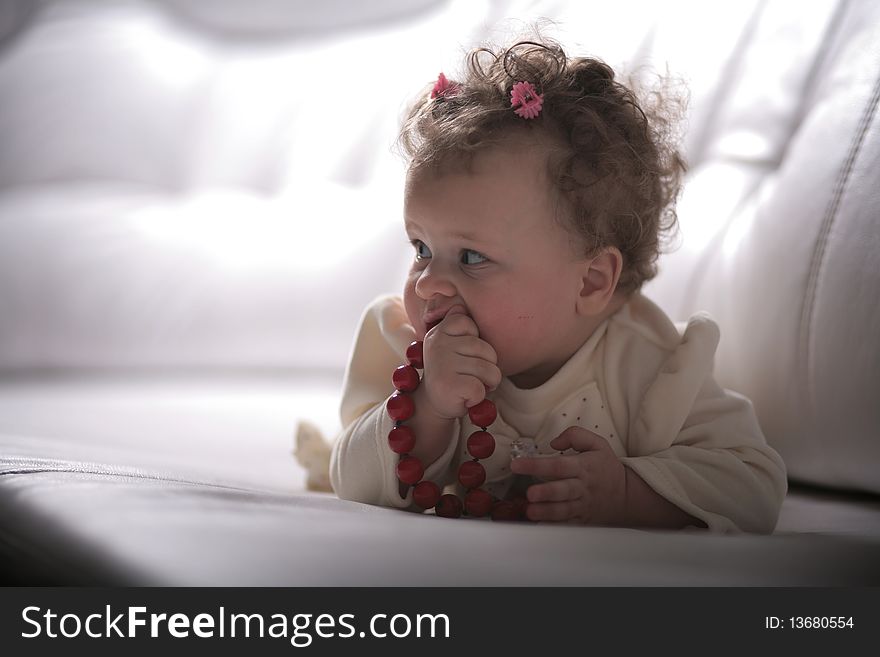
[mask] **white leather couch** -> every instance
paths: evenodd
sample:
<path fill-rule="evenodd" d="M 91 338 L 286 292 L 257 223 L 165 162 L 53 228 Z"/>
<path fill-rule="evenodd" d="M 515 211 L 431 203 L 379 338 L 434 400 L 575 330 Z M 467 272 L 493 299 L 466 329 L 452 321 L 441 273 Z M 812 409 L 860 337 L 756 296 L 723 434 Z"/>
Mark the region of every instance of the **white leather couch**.
<path fill-rule="evenodd" d="M 880 583 L 880 305 L 880 6 L 869 0 L 700 2 L 437 2 L 186 2 L 182 0 L 0 0 L 0 571 L 7 581 L 27 583 L 330 585 L 875 585 Z M 787 462 L 791 487 L 774 536 L 756 536 L 451 521 L 351 503 L 305 489 L 305 473 L 291 456 L 295 421 L 310 419 L 331 436 L 338 428 L 339 387 L 353 331 L 363 306 L 377 294 L 398 291 L 410 253 L 399 226 L 402 164 L 390 150 L 404 101 L 441 70 L 454 72 L 463 50 L 479 42 L 541 15 L 558 21 L 550 30 L 575 52 L 600 55 L 621 71 L 670 70 L 692 89 L 684 142 L 691 169 L 680 207 L 681 239 L 646 292 L 680 320 L 700 308 L 711 312 L 723 328 L 715 374 L 724 385 L 751 396 L 768 438 Z"/>

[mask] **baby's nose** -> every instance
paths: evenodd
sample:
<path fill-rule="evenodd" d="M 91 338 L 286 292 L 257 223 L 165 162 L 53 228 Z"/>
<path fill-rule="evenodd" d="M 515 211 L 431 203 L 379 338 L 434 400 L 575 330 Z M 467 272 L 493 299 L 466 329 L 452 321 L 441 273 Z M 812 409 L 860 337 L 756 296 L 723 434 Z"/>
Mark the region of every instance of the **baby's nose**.
<path fill-rule="evenodd" d="M 435 296 L 439 295 L 451 297 L 455 296 L 457 292 L 455 285 L 449 273 L 444 271 L 442 267 L 431 262 L 421 273 L 415 284 L 415 290 L 417 295 L 421 298 L 427 300 Z"/>

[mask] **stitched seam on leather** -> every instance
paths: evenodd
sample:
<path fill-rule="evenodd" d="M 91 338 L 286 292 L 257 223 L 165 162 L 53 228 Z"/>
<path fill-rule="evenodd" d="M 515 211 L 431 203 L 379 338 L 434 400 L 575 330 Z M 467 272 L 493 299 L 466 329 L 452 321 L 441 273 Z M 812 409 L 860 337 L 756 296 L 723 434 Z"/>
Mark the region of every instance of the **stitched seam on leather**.
<path fill-rule="evenodd" d="M 679 311 L 682 316 L 689 315 L 696 306 L 696 301 L 706 280 L 705 275 L 727 236 L 730 229 L 740 212 L 752 202 L 755 195 L 763 189 L 767 177 L 777 173 L 781 164 L 785 159 L 793 138 L 803 121 L 806 112 L 801 108 L 794 113 L 786 140 L 777 158 L 757 162 L 750 158 L 741 158 L 725 157 L 721 161 L 736 162 L 753 166 L 762 164 L 768 166 L 768 174 L 763 178 L 758 178 L 745 191 L 729 215 L 724 225 L 711 240 L 693 268 Z M 816 54 L 805 78 L 800 96 L 802 107 L 815 83 L 818 72 L 822 65 L 824 51 L 820 49 Z M 844 0 L 834 10 L 823 33 L 820 44 L 827 44 L 839 28 L 849 3 Z M 756 18 L 761 12 L 756 12 Z M 765 10 L 762 4 L 761 11 Z"/>
<path fill-rule="evenodd" d="M 89 464 L 85 467 L 77 469 L 61 464 L 53 466 L 51 461 L 44 461 L 45 465 L 35 465 L 31 467 L 22 467 L 15 469 L 0 469 L 0 477 L 8 475 L 23 475 L 47 473 L 63 473 L 87 475 L 96 475 L 112 477 L 123 477 L 182 484 L 248 492 L 262 492 L 228 485 L 148 473 L 136 470 L 105 468 L 96 464 Z"/>
<path fill-rule="evenodd" d="M 848 155 L 836 179 L 833 193 L 825 212 L 811 260 L 801 317 L 799 348 L 805 383 L 810 409 L 815 398 L 813 368 L 810 347 L 818 286 L 824 269 L 828 240 L 853 169 L 868 130 L 875 116 L 880 96 L 880 75 L 875 81 L 871 97 L 864 111 L 849 150 Z"/>

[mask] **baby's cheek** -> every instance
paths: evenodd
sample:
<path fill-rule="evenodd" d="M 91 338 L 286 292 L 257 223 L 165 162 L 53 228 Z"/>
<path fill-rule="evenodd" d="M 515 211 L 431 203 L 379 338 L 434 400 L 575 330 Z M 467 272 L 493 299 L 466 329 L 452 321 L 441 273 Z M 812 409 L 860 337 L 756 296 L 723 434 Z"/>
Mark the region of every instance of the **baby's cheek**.
<path fill-rule="evenodd" d="M 514 314 L 506 316 L 495 315 L 490 322 L 481 328 L 481 337 L 494 348 L 498 356 L 498 365 L 504 374 L 517 369 L 523 359 L 523 352 L 528 352 L 533 344 L 534 336 L 534 319 L 520 314 Z"/>

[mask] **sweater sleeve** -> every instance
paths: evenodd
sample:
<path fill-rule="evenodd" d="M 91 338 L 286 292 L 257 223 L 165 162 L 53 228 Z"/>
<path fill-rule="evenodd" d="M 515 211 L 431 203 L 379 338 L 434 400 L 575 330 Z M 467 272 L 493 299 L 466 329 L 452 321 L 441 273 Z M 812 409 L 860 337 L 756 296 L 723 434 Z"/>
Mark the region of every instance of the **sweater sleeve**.
<path fill-rule="evenodd" d="M 421 510 L 412 505 L 411 492 L 401 497 L 395 469 L 399 458 L 388 446 L 387 437 L 394 424 L 385 410 L 386 401 L 394 392 L 391 376 L 395 368 L 405 362 L 405 349 L 415 338 L 399 297 L 385 296 L 374 301 L 363 313 L 346 370 L 341 405 L 342 431 L 333 447 L 330 465 L 330 479 L 335 493 L 343 499 L 384 506 Z M 445 453 L 426 470 L 425 478 L 443 484 L 456 450 L 457 441 L 451 440 Z M 459 429 L 456 421 L 454 430 L 457 437 Z"/>
<path fill-rule="evenodd" d="M 665 353 L 651 380 L 638 386 L 639 400 L 633 400 L 624 463 L 640 475 L 654 490 L 687 513 L 704 521 L 713 532 L 773 532 L 787 487 L 785 467 L 779 455 L 767 444 L 750 401 L 743 396 L 721 388 L 712 377 L 713 360 L 719 337 L 718 326 L 704 314 L 692 318 L 676 346 Z"/>

